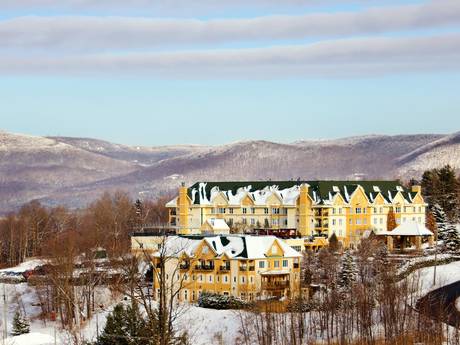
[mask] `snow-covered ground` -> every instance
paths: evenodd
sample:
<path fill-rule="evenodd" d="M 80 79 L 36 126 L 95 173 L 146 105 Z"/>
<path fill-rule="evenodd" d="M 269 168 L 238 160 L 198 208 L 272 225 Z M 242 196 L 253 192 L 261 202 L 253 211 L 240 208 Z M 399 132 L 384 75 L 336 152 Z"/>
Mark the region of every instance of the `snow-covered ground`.
<path fill-rule="evenodd" d="M 55 343 L 55 335 L 57 344 L 68 344 L 69 334 L 61 330 L 58 322 L 43 321 L 39 317 L 42 308 L 37 304 L 38 298 L 34 288 L 24 283 L 19 284 L 0 284 L 0 294 L 3 294 L 3 287 L 7 296 L 8 308 L 7 320 L 9 333 L 11 330 L 11 325 L 14 314 L 18 308 L 25 314 L 30 321 L 30 329 L 31 333 L 15 337 L 9 336 L 6 345 L 50 345 Z M 240 312 L 231 310 L 212 310 L 191 305 L 184 308 L 184 312 L 178 320 L 178 329 L 187 331 L 191 343 L 198 345 L 207 345 L 218 344 L 233 345 L 240 336 Z M 453 263 L 438 266 L 436 284 L 433 284 L 433 275 L 434 267 L 430 267 L 419 269 L 410 274 L 408 279 L 415 278 L 418 282 L 419 290 L 417 294 L 421 296 L 434 289 L 460 280 L 460 262 L 451 262 Z M 107 316 L 115 304 L 121 300 L 120 296 L 113 296 L 107 288 L 100 288 L 97 292 L 97 299 L 100 303 L 98 312 L 82 326 L 81 337 L 87 340 L 95 340 L 98 332 L 101 332 L 105 324 Z M 14 269 L 17 270 L 34 266 L 30 263 Z M 457 299 L 457 307 L 460 308 L 460 301 Z"/>
<path fill-rule="evenodd" d="M 436 267 L 436 282 L 434 285 L 434 271 L 435 267 L 428 267 L 419 269 L 409 275 L 408 279 L 418 279 L 419 287 L 419 291 L 417 292 L 421 295 L 424 295 L 429 292 L 440 287 L 456 282 L 460 280 L 460 261 L 456 261 L 448 264 L 442 265 Z"/>

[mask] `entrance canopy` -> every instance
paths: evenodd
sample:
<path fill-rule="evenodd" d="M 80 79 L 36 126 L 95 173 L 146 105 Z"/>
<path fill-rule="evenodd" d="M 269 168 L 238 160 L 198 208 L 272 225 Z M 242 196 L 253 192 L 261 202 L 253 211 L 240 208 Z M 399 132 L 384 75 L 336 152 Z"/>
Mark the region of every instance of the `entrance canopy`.
<path fill-rule="evenodd" d="M 415 222 L 411 221 L 409 222 L 405 222 L 401 224 L 391 231 L 384 231 L 377 234 L 377 235 L 388 236 L 433 236 L 434 234 L 422 224 Z"/>

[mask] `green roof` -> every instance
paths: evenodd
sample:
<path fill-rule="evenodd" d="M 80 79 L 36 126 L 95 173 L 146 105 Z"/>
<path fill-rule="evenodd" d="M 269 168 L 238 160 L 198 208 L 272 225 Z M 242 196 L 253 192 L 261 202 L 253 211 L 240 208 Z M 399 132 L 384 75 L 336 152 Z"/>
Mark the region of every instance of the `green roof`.
<path fill-rule="evenodd" d="M 399 181 L 393 180 L 346 181 L 342 180 L 317 180 L 313 181 L 301 180 L 292 180 L 290 181 L 241 181 L 211 182 L 205 181 L 196 183 L 188 188 L 188 195 L 193 201 L 192 192 L 194 189 L 198 191 L 200 183 L 206 183 L 205 194 L 206 192 L 206 199 L 210 199 L 211 190 L 216 186 L 221 191 L 230 191 L 235 195 L 238 189 L 251 185 L 250 192 L 264 189 L 265 187 L 277 185 L 279 190 L 287 189 L 295 186 L 299 186 L 304 183 L 309 185 L 309 195 L 320 203 L 339 192 L 345 200 L 360 186 L 363 188 L 368 198 L 372 201 L 378 193 L 374 188 L 374 186 L 378 188 L 384 198 L 389 201 L 389 197 L 393 198 L 400 189 L 405 197 L 409 199 L 417 195 L 401 185 Z M 197 191 L 193 204 L 200 204 L 201 198 Z"/>

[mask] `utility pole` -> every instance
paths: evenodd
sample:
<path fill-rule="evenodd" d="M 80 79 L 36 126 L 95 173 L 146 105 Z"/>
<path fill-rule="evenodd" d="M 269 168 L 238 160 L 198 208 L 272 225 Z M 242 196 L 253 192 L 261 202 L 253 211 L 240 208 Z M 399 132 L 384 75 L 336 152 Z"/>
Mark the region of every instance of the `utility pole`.
<path fill-rule="evenodd" d="M 438 231 L 436 228 L 435 235 L 435 260 L 434 264 L 433 281 L 433 286 L 436 285 L 436 279 L 437 261 L 437 249 L 438 235 Z"/>
<path fill-rule="evenodd" d="M 5 285 L 3 282 L 3 335 L 2 340 L 4 345 L 6 343 L 6 339 L 8 334 L 7 322 L 7 299 L 6 294 Z"/>

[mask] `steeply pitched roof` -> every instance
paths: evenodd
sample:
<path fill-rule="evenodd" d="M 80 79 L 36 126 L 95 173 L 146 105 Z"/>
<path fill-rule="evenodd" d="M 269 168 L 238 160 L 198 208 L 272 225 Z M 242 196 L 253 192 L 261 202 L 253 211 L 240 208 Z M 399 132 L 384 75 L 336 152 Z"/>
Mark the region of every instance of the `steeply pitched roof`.
<path fill-rule="evenodd" d="M 202 236 L 196 237 L 190 236 L 186 237 L 178 236 L 171 236 L 165 241 L 166 251 L 167 255 L 178 256 L 184 251 L 188 256 L 193 256 L 195 251 L 203 239 L 216 252 L 217 256 L 225 254 L 230 258 L 241 259 L 263 259 L 276 240 L 284 252 L 286 257 L 300 257 L 301 255 L 283 241 L 273 236 L 230 235 L 218 235 L 216 236 Z"/>
<path fill-rule="evenodd" d="M 392 199 L 400 190 L 405 198 L 409 203 L 415 194 L 405 188 L 397 181 L 385 181 L 381 180 L 367 181 L 360 181 L 318 180 L 316 181 L 244 181 L 222 182 L 198 182 L 188 188 L 188 195 L 194 204 L 210 204 L 215 196 L 220 192 L 225 195 L 230 205 L 234 204 L 238 204 L 245 195 L 249 195 L 258 204 L 264 204 L 264 200 L 273 193 L 277 194 L 283 202 L 283 204 L 294 205 L 300 190 L 301 183 L 309 185 L 309 196 L 318 204 L 322 204 L 330 202 L 332 198 L 336 193 L 340 193 L 344 200 L 348 202 L 351 196 L 356 189 L 361 186 L 371 202 L 377 195 L 380 192 L 387 202 L 392 202 Z"/>

